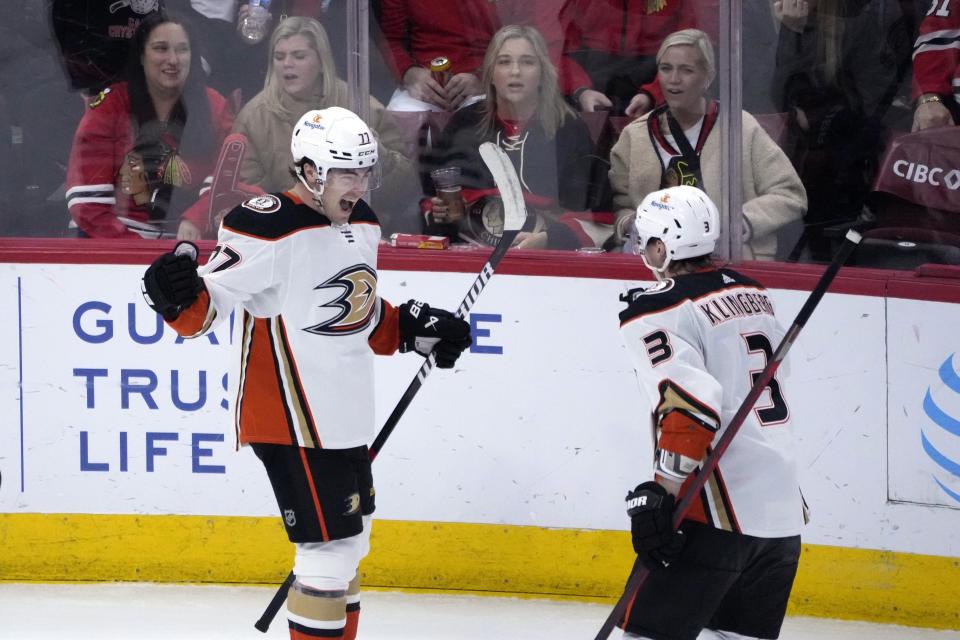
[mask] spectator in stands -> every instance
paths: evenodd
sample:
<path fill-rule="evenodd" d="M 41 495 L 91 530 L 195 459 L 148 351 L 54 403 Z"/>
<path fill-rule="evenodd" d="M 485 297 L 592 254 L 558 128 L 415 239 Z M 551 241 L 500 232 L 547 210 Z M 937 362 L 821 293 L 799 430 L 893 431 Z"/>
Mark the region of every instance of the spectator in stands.
<path fill-rule="evenodd" d="M 83 100 L 72 92 L 63 71 L 51 25 L 49 0 L 8 0 L 0 4 L 0 134 L 0 234 L 8 236 L 62 236 L 67 228 L 62 192 L 72 137 L 84 109 Z"/>
<path fill-rule="evenodd" d="M 269 8 L 273 18 L 273 26 L 277 25 L 286 17 L 294 16 L 315 18 L 323 25 L 331 44 L 338 76 L 344 78 L 348 76 L 347 63 L 349 53 L 348 40 L 348 16 L 355 8 L 350 2 L 327 0 L 272 0 Z M 383 103 L 388 102 L 395 88 L 395 83 L 378 44 L 382 42 L 378 13 L 380 0 L 371 0 L 368 23 L 369 46 L 366 52 L 369 69 L 369 79 L 370 93 Z M 248 10 L 250 0 L 242 0 L 240 7 L 239 22 Z M 248 98 L 260 91 L 259 87 L 246 97 Z M 268 57 L 265 52 L 262 58 L 265 63 Z"/>
<path fill-rule="evenodd" d="M 388 105 L 388 109 L 407 111 L 452 111 L 477 100 L 483 90 L 480 78 L 480 68 L 487 45 L 500 24 L 497 4 L 488 0 L 461 0 L 455 3 L 444 0 L 382 0 L 380 21 L 386 49 L 385 58 L 400 85 Z M 429 68 L 432 60 L 442 56 L 450 62 L 449 78 L 444 85 L 432 76 Z"/>
<path fill-rule="evenodd" d="M 620 0 L 570 0 L 564 5 L 560 22 L 565 27 L 566 37 L 564 49 L 567 60 L 561 69 L 564 73 L 563 86 L 574 87 L 572 98 L 581 111 L 610 110 L 612 115 L 640 115 L 654 106 L 656 89 L 648 85 L 656 79 L 656 53 L 666 34 L 685 28 L 699 27 L 711 33 L 716 33 L 717 7 L 716 0 L 666 0 L 624 3 Z"/>
<path fill-rule="evenodd" d="M 636 117 L 663 103 L 663 95 L 656 81 L 655 55 L 665 35 L 683 28 L 697 28 L 704 31 L 716 42 L 718 32 L 719 4 L 718 0 L 664 0 L 660 3 L 620 2 L 616 0 L 567 0 L 556 20 L 549 19 L 549 10 L 542 7 L 527 12 L 530 21 L 544 32 L 551 50 L 556 48 L 557 31 L 565 35 L 565 63 L 561 65 L 561 86 L 582 112 L 608 110 L 613 115 Z M 773 70 L 778 41 L 777 23 L 773 16 L 781 0 L 744 0 L 742 4 L 741 38 L 746 47 L 743 53 L 742 96 L 743 108 L 754 114 L 769 114 L 777 111 L 773 101 Z M 538 0 L 526 0 L 523 5 L 537 4 Z M 551 4 L 553 0 L 539 0 L 541 4 Z"/>
<path fill-rule="evenodd" d="M 217 17 L 229 15 L 229 24 L 220 41 L 229 40 L 227 47 L 208 47 L 213 55 L 211 80 L 214 87 L 228 90 L 239 88 L 243 104 L 262 89 L 270 56 L 270 34 L 287 17 L 304 17 L 317 19 L 324 27 L 330 40 L 338 75 L 346 78 L 347 72 L 348 41 L 347 16 L 353 9 L 350 3 L 340 0 L 272 0 L 269 4 L 265 38 L 258 41 L 242 36 L 244 20 L 250 15 L 250 0 L 190 0 L 198 11 L 201 4 L 210 6 L 203 12 Z M 394 89 L 392 78 L 377 48 L 371 44 L 368 50 L 371 94 L 387 100 Z M 372 12 L 368 25 L 371 43 L 378 41 L 379 29 Z M 208 20 L 207 24 L 217 24 L 217 20 Z M 182 2 L 186 0 L 166 0 Z"/>
<path fill-rule="evenodd" d="M 918 131 L 935 127 L 951 126 L 960 121 L 960 105 L 957 100 L 960 93 L 960 2 L 953 0 L 947 3 L 935 2 L 920 25 L 920 33 L 916 41 L 913 54 L 914 94 L 916 101 L 912 131 Z"/>
<path fill-rule="evenodd" d="M 652 191 L 683 184 L 701 188 L 713 199 L 719 199 L 724 176 L 721 164 L 719 131 L 714 127 L 718 113 L 718 104 L 704 96 L 715 75 L 714 51 L 708 36 L 700 30 L 688 29 L 668 35 L 657 53 L 658 77 L 667 103 L 625 127 L 611 154 L 610 180 L 617 219 L 616 232 L 618 240 L 622 240 L 642 199 Z M 742 114 L 742 184 L 744 257 L 748 259 L 773 259 L 777 252 L 777 232 L 787 224 L 801 219 L 807 205 L 804 188 L 786 156 L 749 113 Z"/>
<path fill-rule="evenodd" d="M 105 2 L 101 0 L 52 0 L 52 23 L 60 49 L 62 59 L 73 89 L 83 91 L 86 95 L 95 96 L 101 90 L 122 79 L 130 41 L 137 27 L 146 15 L 163 8 L 163 0 L 134 0 L 126 2 Z"/>
<path fill-rule="evenodd" d="M 832 258 L 832 240 L 823 233 L 828 227 L 854 220 L 860 215 L 876 171 L 882 146 L 882 119 L 899 87 L 894 57 L 880 28 L 883 0 L 822 0 L 815 2 L 784 0 L 779 5 L 778 16 L 782 24 L 777 59 L 775 98 L 788 117 L 784 146 L 807 190 L 809 203 L 804 239 L 812 260 L 823 261 Z"/>
<path fill-rule="evenodd" d="M 492 177 L 479 156 L 478 146 L 490 140 L 501 146 L 514 163 L 527 199 L 529 216 L 525 230 L 517 239 L 522 248 L 575 248 L 595 245 L 609 233 L 612 217 L 587 213 L 601 204 L 606 164 L 596 156 L 587 127 L 564 101 L 557 84 L 557 71 L 550 62 L 543 37 L 534 27 L 511 25 L 499 29 L 489 44 L 483 64 L 482 77 L 486 98 L 455 113 L 443 132 L 435 153 L 420 160 L 425 169 L 459 166 L 461 172 L 465 215 L 436 198 L 424 200 L 427 233 L 445 235 L 455 240 L 495 245 L 502 233 L 502 210 Z M 607 224 L 598 228 L 597 221 Z"/>
<path fill-rule="evenodd" d="M 250 97 L 258 90 L 264 72 L 262 61 L 266 56 L 245 43 L 237 28 L 238 0 L 164 0 L 166 9 L 173 11 L 191 22 L 194 33 L 204 34 L 198 43 L 208 81 L 208 85 L 229 99 L 236 97 Z M 239 89 L 239 94 L 233 94 Z"/>
<path fill-rule="evenodd" d="M 198 56 L 193 54 L 195 41 L 185 20 L 161 12 L 147 16 L 137 29 L 131 47 L 126 81 L 106 88 L 90 104 L 77 129 L 69 161 L 66 197 L 70 213 L 82 236 L 101 238 L 161 237 L 172 232 L 187 204 L 194 202 L 211 172 L 218 149 L 234 121 L 224 97 L 206 87 Z"/>
<path fill-rule="evenodd" d="M 313 18 L 291 17 L 280 23 L 271 36 L 267 77 L 263 89 L 242 108 L 233 129 L 247 137 L 248 142 L 240 172 L 241 182 L 258 187 L 266 192 L 280 192 L 291 188 L 298 182 L 291 170 L 289 140 L 296 122 L 306 111 L 334 106 L 349 108 L 347 84 L 337 77 L 329 41 L 323 26 Z M 370 125 L 379 138 L 379 155 L 384 184 L 378 192 L 387 196 L 379 207 L 384 228 L 403 225 L 396 217 L 403 204 L 417 198 L 416 173 L 412 162 L 402 154 L 403 137 L 381 103 L 370 97 Z M 217 232 L 207 227 L 205 210 L 194 208 L 182 220 L 179 237 L 186 239 Z"/>

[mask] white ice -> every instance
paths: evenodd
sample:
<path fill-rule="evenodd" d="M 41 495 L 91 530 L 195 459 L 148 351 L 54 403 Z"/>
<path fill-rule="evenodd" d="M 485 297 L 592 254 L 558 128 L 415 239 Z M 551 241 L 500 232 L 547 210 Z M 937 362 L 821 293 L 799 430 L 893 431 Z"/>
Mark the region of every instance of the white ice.
<path fill-rule="evenodd" d="M 282 611 L 266 636 L 252 627 L 274 592 L 262 587 L 198 586 L 143 584 L 89 584 L 85 585 L 0 583 L 0 637 L 4 640 L 170 640 L 235 640 L 288 637 Z M 366 590 L 363 595 L 359 640 L 592 640 L 610 610 L 610 605 L 576 602 L 461 595 L 416 594 Z M 780 637 L 785 640 L 960 640 L 960 632 L 809 618 L 788 618 Z M 614 632 L 609 640 L 620 640 L 619 630 Z"/>

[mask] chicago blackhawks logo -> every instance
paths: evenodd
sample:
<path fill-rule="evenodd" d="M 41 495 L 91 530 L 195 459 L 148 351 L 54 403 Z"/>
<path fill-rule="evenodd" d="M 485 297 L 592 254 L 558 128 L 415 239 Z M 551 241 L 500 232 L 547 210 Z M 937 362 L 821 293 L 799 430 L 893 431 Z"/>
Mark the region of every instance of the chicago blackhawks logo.
<path fill-rule="evenodd" d="M 135 13 L 141 15 L 145 15 L 158 9 L 159 5 L 159 0 L 118 0 L 109 5 L 109 12 L 112 14 L 128 6 Z"/>
<path fill-rule="evenodd" d="M 369 325 L 375 309 L 377 274 L 367 265 L 356 265 L 346 269 L 314 288 L 315 291 L 332 291 L 337 295 L 334 299 L 318 306 L 323 309 L 334 310 L 334 317 L 304 329 L 309 332 L 320 335 L 347 335 L 362 331 Z"/>

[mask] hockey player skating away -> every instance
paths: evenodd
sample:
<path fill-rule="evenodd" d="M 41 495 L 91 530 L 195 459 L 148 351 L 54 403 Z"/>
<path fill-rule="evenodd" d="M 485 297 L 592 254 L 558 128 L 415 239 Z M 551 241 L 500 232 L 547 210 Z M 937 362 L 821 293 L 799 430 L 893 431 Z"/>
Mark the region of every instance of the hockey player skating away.
<path fill-rule="evenodd" d="M 351 111 L 335 107 L 304 113 L 294 129 L 291 146 L 298 184 L 290 191 L 251 198 L 228 213 L 221 224 L 216 250 L 200 270 L 190 255 L 163 254 L 147 269 L 143 281 L 146 300 L 181 336 L 200 337 L 228 317 L 236 305 L 243 307 L 238 371 L 234 371 L 239 388 L 234 407 L 240 444 L 250 444 L 268 473 L 290 541 L 295 544 L 295 579 L 287 598 L 290 637 L 294 640 L 319 638 L 352 640 L 356 635 L 359 616 L 358 564 L 368 551 L 374 491 L 367 445 L 374 437 L 373 355 L 415 350 L 422 355 L 434 352 L 438 368 L 450 368 L 470 342 L 469 324 L 449 313 L 412 300 L 395 308 L 378 296 L 376 262 L 380 228 L 375 214 L 360 197 L 377 183 L 377 144 L 369 128 Z"/>
<path fill-rule="evenodd" d="M 719 236 L 719 215 L 707 195 L 694 187 L 681 186 L 650 193 L 638 207 L 635 224 L 641 257 L 659 280 L 655 286 L 626 293 L 627 308 L 620 314 L 622 334 L 650 403 L 656 446 L 654 481 L 643 482 L 626 495 L 634 549 L 650 573 L 629 602 L 622 624 L 626 638 L 664 640 L 778 638 L 799 560 L 803 510 L 794 461 L 791 419 L 784 388 L 774 377 L 676 532 L 671 522 L 676 500 L 729 422 L 784 333 L 775 318 L 771 299 L 763 286 L 730 269 L 713 267 L 710 255 Z"/>

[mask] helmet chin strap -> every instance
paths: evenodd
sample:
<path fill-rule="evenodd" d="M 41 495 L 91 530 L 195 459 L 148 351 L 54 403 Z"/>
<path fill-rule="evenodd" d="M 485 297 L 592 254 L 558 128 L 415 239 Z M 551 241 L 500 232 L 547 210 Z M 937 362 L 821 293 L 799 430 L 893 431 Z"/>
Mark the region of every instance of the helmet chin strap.
<path fill-rule="evenodd" d="M 297 168 L 297 174 L 300 181 L 307 189 L 311 193 L 316 204 L 322 207 L 321 197 L 324 191 L 324 183 L 319 179 L 319 174 L 316 181 L 317 189 L 312 188 L 305 177 L 302 168 Z"/>
<path fill-rule="evenodd" d="M 663 265 L 656 267 L 652 265 L 647 259 L 645 250 L 640 253 L 642 260 L 647 267 L 654 275 L 658 282 L 665 280 L 667 278 L 666 273 L 668 267 L 671 261 L 671 258 L 668 253 L 665 257 Z"/>

